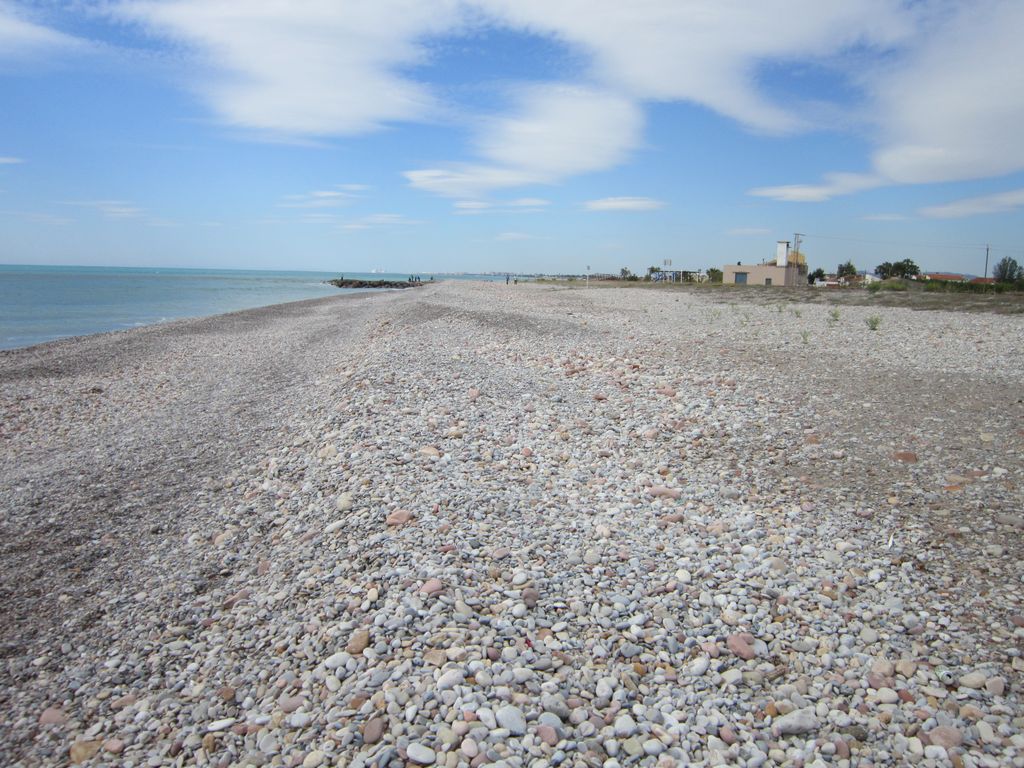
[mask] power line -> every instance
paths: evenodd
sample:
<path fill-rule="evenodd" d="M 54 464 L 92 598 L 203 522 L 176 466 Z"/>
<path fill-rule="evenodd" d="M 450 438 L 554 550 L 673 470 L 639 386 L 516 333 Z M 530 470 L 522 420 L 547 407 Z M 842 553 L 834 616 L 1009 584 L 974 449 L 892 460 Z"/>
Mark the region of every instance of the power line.
<path fill-rule="evenodd" d="M 805 234 L 802 236 L 826 240 L 833 240 L 855 242 L 868 244 L 887 245 L 916 248 L 941 248 L 959 250 L 967 249 L 980 251 L 990 247 L 992 251 L 1011 253 L 1024 253 L 1024 249 L 1009 248 L 981 243 L 941 243 L 894 241 L 879 240 L 842 236 L 810 234 Z"/>

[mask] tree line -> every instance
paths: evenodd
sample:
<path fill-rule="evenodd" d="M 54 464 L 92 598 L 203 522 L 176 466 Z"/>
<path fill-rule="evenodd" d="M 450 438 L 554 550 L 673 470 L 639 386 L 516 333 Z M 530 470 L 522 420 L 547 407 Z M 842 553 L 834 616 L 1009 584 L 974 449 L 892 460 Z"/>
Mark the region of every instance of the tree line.
<path fill-rule="evenodd" d="M 885 261 L 874 268 L 873 274 L 882 279 L 904 278 L 908 279 L 918 276 L 921 272 L 917 264 L 909 258 L 894 262 Z M 1024 268 L 1012 257 L 1007 256 L 998 261 L 993 269 L 992 275 L 996 283 L 1015 283 L 1024 281 Z M 635 274 L 627 267 L 621 268 L 619 276 L 621 280 L 636 281 L 641 279 L 651 281 L 655 274 L 661 272 L 661 268 L 650 266 L 643 278 Z M 837 267 L 836 276 L 840 278 L 857 276 L 857 270 L 851 259 Z M 706 270 L 707 282 L 722 282 L 722 270 L 713 267 Z M 825 280 L 827 276 L 823 268 L 818 268 L 808 274 L 808 282 L 812 284 L 818 280 Z"/>
<path fill-rule="evenodd" d="M 881 279 L 904 278 L 912 278 L 920 274 L 920 270 L 917 264 L 910 258 L 895 262 L 884 262 L 875 267 L 873 273 Z M 1016 260 L 1008 256 L 1001 259 L 993 269 L 992 275 L 996 283 L 1014 283 L 1024 280 L 1024 267 L 1020 266 Z M 858 272 L 852 261 L 848 261 L 838 266 L 836 274 L 838 278 L 855 276 Z M 819 268 L 808 274 L 808 281 L 813 284 L 817 280 L 825 280 L 826 274 L 823 269 Z"/>

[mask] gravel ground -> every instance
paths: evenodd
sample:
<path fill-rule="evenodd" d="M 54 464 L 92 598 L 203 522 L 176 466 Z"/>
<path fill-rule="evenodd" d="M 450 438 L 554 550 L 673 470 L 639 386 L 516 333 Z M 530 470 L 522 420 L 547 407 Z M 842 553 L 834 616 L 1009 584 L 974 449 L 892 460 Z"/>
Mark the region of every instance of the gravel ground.
<path fill-rule="evenodd" d="M 1022 496 L 1024 317 L 891 308 L 722 302 L 711 294 L 445 282 L 410 294 L 322 300 L 49 345 L 0 355 L 3 598 L 0 756 L 4 765 L 240 766 L 813 765 L 1024 766 Z"/>

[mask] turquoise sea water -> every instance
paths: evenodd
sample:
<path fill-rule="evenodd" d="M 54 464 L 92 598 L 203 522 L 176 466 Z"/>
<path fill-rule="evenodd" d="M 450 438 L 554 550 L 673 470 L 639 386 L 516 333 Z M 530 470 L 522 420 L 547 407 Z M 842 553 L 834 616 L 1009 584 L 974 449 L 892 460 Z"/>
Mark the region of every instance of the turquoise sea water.
<path fill-rule="evenodd" d="M 325 285 L 324 280 L 339 277 L 341 273 L 185 269 L 37 266 L 0 265 L 0 349 L 28 346 L 65 337 L 97 333 L 152 324 L 180 318 L 206 316 L 267 305 L 352 292 Z M 409 274 L 367 274 L 345 273 L 345 277 L 356 279 L 407 279 Z"/>

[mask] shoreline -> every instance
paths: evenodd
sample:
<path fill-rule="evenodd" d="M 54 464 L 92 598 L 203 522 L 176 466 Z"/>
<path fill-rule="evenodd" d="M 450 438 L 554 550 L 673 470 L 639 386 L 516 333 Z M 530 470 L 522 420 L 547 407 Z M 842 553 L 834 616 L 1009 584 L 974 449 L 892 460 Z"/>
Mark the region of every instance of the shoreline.
<path fill-rule="evenodd" d="M 331 286 L 338 273 L 279 270 L 243 270 L 0 265 L 0 331 L 0 347 L 17 349 L 66 338 L 139 327 L 181 319 L 195 318 L 363 290 L 359 287 Z M 400 277 L 392 274 L 349 273 L 350 282 L 396 280 Z M 376 290 L 380 287 L 372 284 L 364 290 Z"/>
<path fill-rule="evenodd" d="M 20 347 L 0 348 L 0 358 L 8 354 L 18 353 L 51 345 L 65 343 L 76 344 L 86 340 L 98 337 L 131 333 L 156 328 L 163 328 L 180 324 L 196 323 L 212 319 L 248 313 L 258 313 L 276 307 L 310 304 L 318 302 L 328 302 L 340 299 L 365 297 L 381 291 L 354 289 L 351 293 L 339 294 L 280 302 L 207 315 L 189 316 L 93 333 L 65 336 Z"/>
<path fill-rule="evenodd" d="M 1017 621 L 1024 623 L 1020 381 L 1024 379 L 1024 317 L 870 307 L 740 305 L 705 295 L 451 281 L 420 291 L 321 298 L 42 345 L 43 365 L 25 348 L 0 355 L 0 480 L 9 491 L 0 502 L 0 707 L 12 715 L 0 743 L 5 765 L 100 765 L 111 761 L 361 766 L 410 759 L 420 765 L 553 764 L 556 753 L 605 765 L 694 761 L 773 764 L 848 756 L 867 762 L 931 747 L 975 761 L 1024 757 Z"/>
<path fill-rule="evenodd" d="M 387 301 L 387 295 L 376 297 L 354 293 L 268 305 L 263 307 L 72 338 L 0 352 L 1 443 L 5 487 L 18 486 L 36 507 L 39 490 L 49 495 L 63 493 L 61 473 L 44 469 L 55 462 L 80 466 L 102 490 L 95 499 L 77 499 L 98 512 L 111 488 L 120 497 L 132 479 L 119 473 L 108 477 L 111 467 L 91 461 L 90 454 L 105 454 L 110 460 L 132 462 L 141 457 L 144 471 L 154 470 L 148 456 L 131 456 L 132 451 L 177 453 L 187 466 L 190 459 L 202 459 L 203 440 L 226 441 L 203 420 L 232 419 L 209 411 L 211 402 L 252 421 L 279 410 L 275 394 L 297 387 L 286 379 L 292 371 L 302 376 L 304 360 L 292 348 L 282 348 L 282 336 L 301 347 L 317 364 L 321 376 L 345 356 L 351 335 Z M 11 543 L 22 534 L 13 524 L 29 520 L 16 501 L 7 500 L 2 507 L 3 539 Z M 238 422 L 238 446 L 229 446 L 229 452 L 245 454 L 249 437 L 262 444 L 262 432 L 274 430 L 271 425 Z M 175 494 L 180 490 L 173 477 L 164 477 Z M 222 456 L 212 462 L 210 469 L 224 469 Z M 12 604 L 1 606 L 6 620 Z M 260 349 L 267 333 L 272 344 Z M 177 445 L 169 445 L 169 435 L 176 435 Z M 4 641 L 14 628 L 3 629 Z M 251 402 L 255 412 L 240 407 Z M 4 594 L 11 595 L 10 586 L 4 583 Z M 260 376 L 270 376 L 260 388 Z M 258 371 L 248 369 L 257 365 L 267 367 Z M 67 512 L 79 516 L 74 505 Z M 1 552 L 9 556 L 10 544 Z"/>

